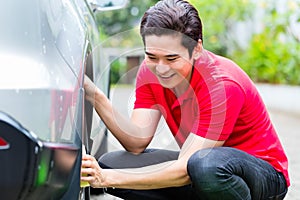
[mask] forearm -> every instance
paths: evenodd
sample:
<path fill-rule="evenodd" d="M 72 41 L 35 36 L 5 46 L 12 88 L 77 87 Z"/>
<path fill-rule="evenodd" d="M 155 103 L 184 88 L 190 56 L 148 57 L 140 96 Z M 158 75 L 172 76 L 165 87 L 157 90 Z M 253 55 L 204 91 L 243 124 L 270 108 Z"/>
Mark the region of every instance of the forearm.
<path fill-rule="evenodd" d="M 146 131 L 136 125 L 130 121 L 130 119 L 123 116 L 118 112 L 114 109 L 109 100 L 98 88 L 95 93 L 95 97 L 92 99 L 92 103 L 98 114 L 111 132 L 115 136 L 125 149 L 131 152 L 136 152 L 138 153 L 144 150 L 144 149 L 148 144 L 152 137 L 152 135 L 146 135 Z"/>
<path fill-rule="evenodd" d="M 190 183 L 190 180 L 185 167 L 180 165 L 178 161 L 171 161 L 163 163 L 157 165 L 153 165 L 141 168 L 133 169 L 124 169 L 120 170 L 112 169 L 102 169 L 103 182 L 104 180 L 103 185 L 106 187 L 125 188 L 136 189 L 138 190 L 141 189 L 155 189 L 169 187 L 174 187 L 186 185 Z"/>

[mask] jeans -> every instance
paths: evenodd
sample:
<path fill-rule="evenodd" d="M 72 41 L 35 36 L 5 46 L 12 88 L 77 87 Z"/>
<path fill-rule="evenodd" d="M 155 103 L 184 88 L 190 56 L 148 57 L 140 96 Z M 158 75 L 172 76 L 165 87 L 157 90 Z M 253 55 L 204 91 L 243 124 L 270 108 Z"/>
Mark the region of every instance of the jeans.
<path fill-rule="evenodd" d="M 188 162 L 187 169 L 192 184 L 179 187 L 173 187 L 160 189 L 146 190 L 118 189 L 108 188 L 106 192 L 124 199 L 137 200 L 157 199 L 158 200 L 194 199 L 205 200 L 259 200 L 279 200 L 284 198 L 287 192 L 287 188 L 284 176 L 273 168 L 270 164 L 263 160 L 257 158 L 237 149 L 226 147 L 216 147 L 197 151 L 191 156 Z M 139 155 L 135 155 L 125 151 L 120 151 L 108 153 L 103 156 L 99 159 L 99 165 L 103 168 L 112 168 L 116 169 L 140 167 L 177 159 L 179 154 L 175 151 L 153 149 L 149 149 Z"/>

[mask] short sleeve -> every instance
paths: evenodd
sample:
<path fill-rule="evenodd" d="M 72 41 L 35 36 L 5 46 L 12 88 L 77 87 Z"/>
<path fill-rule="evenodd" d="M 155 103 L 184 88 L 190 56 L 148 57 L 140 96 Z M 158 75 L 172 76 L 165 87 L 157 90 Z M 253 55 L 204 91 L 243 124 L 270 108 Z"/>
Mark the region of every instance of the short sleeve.
<path fill-rule="evenodd" d="M 157 109 L 155 105 L 156 105 L 155 95 L 154 95 L 153 91 L 153 87 L 155 87 L 155 82 L 157 86 L 158 85 L 152 72 L 146 67 L 145 62 L 143 62 L 140 67 L 137 74 L 136 83 L 136 87 L 135 91 L 136 99 L 134 105 L 134 109 L 141 108 L 148 108 Z"/>

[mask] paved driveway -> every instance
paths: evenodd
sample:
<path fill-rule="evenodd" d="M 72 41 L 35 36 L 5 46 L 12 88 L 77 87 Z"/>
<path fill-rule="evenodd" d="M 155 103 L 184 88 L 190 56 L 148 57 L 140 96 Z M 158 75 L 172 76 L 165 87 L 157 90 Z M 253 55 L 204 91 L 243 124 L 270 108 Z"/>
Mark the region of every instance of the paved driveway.
<path fill-rule="evenodd" d="M 299 127 L 300 123 L 300 117 L 291 115 L 288 113 L 280 112 L 274 111 L 276 112 L 270 112 L 272 120 L 275 125 L 284 147 L 288 157 L 289 161 L 289 170 L 291 181 L 291 185 L 288 193 L 286 199 L 289 200 L 300 200 L 300 157 L 299 153 L 300 141 L 299 133 L 300 133 Z"/>

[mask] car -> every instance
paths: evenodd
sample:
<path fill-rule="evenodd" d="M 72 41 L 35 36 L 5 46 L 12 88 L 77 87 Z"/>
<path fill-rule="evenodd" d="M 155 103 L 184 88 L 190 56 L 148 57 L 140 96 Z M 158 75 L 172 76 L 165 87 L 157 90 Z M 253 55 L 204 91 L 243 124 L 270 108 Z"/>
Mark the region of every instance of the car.
<path fill-rule="evenodd" d="M 97 117 L 93 108 L 84 98 L 84 89 L 83 85 L 85 74 L 92 80 L 97 80 L 97 86 L 103 90 L 105 94 L 109 95 L 109 71 L 101 57 L 101 51 L 98 27 L 95 20 L 95 13 L 109 10 L 122 8 L 127 4 L 127 0 L 21 0 L 10 0 L 0 2 L 0 24 L 1 28 L 0 35 L 0 167 L 1 174 L 0 181 L 1 199 L 17 200 L 80 199 L 89 199 L 89 190 L 80 186 L 80 176 L 82 149 L 97 157 L 107 151 L 107 138 L 105 137 L 107 130 L 103 122 Z"/>

